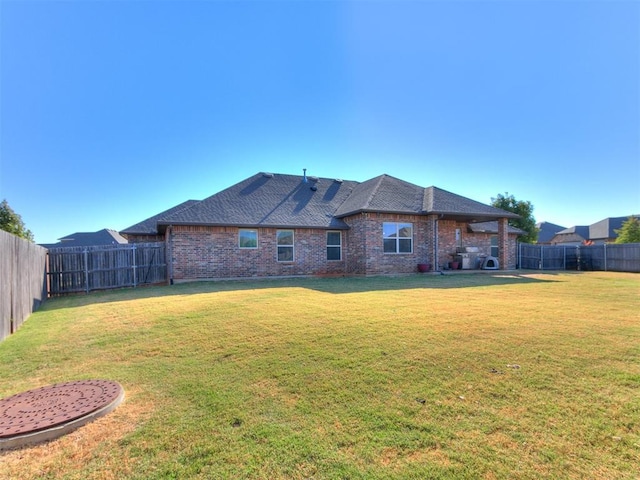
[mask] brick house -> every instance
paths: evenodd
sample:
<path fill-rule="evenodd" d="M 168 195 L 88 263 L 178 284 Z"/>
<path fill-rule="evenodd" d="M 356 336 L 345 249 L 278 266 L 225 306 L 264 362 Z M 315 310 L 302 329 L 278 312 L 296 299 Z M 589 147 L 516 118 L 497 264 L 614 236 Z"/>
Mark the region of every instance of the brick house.
<path fill-rule="evenodd" d="M 170 280 L 180 281 L 198 279 L 317 275 L 372 275 L 416 272 L 418 264 L 430 264 L 436 269 L 446 268 L 459 248 L 473 246 L 482 254 L 497 257 L 500 269 L 511 269 L 516 267 L 516 241 L 520 230 L 508 226 L 508 219 L 519 218 L 515 214 L 433 187 L 424 188 L 387 175 L 382 175 L 363 182 L 281 174 L 259 173 L 201 201 L 190 200 L 121 231 L 130 242 L 157 240 L 166 242 L 170 258 Z"/>

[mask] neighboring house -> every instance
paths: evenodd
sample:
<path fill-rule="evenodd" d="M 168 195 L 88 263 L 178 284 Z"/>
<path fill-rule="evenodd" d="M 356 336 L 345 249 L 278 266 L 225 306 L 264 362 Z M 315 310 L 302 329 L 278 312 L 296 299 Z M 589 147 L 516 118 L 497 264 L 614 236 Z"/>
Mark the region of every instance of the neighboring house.
<path fill-rule="evenodd" d="M 550 244 L 554 236 L 559 232 L 568 228 L 563 226 L 558 225 L 548 222 L 540 222 L 535 225 L 538 230 L 537 244 Z"/>
<path fill-rule="evenodd" d="M 569 246 L 576 245 L 580 245 L 585 243 L 596 244 L 613 243 L 618 236 L 615 230 L 619 230 L 624 222 L 628 220 L 628 217 L 619 217 L 607 218 L 588 226 L 575 226 L 560 231 L 551 239 L 550 243 L 556 245 L 565 245 Z M 640 219 L 640 215 L 632 215 L 635 217 Z"/>
<path fill-rule="evenodd" d="M 589 238 L 594 244 L 613 243 L 617 239 L 618 235 L 615 231 L 621 229 L 623 223 L 629 219 L 629 216 L 623 217 L 607 218 L 591 225 L 589 228 Z M 633 215 L 635 218 L 640 219 L 640 215 Z"/>
<path fill-rule="evenodd" d="M 416 272 L 418 264 L 431 264 L 435 269 L 447 265 L 458 248 L 474 246 L 483 254 L 497 256 L 501 270 L 515 268 L 517 235 L 522 231 L 508 227 L 508 220 L 519 217 L 515 214 L 433 187 L 425 188 L 384 174 L 363 182 L 282 174 L 258 173 L 204 200 L 187 202 L 121 231 L 131 242 L 152 237 L 166 240 L 170 252 L 172 280 L 307 275 L 360 275 L 405 273 Z"/>
<path fill-rule="evenodd" d="M 580 245 L 589 239 L 589 226 L 573 226 L 557 232 L 551 239 L 549 243 L 553 245 L 565 245 L 569 246 L 574 245 Z"/>
<path fill-rule="evenodd" d="M 60 238 L 58 243 L 52 244 L 43 244 L 42 246 L 46 248 L 72 247 L 93 246 L 98 246 L 122 244 L 128 243 L 127 239 L 120 235 L 117 231 L 109 229 L 103 229 L 95 232 L 79 232 Z"/>

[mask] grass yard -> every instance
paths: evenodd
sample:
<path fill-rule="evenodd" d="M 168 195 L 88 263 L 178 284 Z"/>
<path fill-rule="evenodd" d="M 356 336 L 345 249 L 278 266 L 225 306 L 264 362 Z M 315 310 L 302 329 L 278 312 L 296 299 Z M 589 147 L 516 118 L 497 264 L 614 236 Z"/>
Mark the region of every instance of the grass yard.
<path fill-rule="evenodd" d="M 490 479 L 497 478 L 638 479 L 640 470 L 640 275 L 617 273 L 574 273 L 508 275 L 465 274 L 455 275 L 196 283 L 51 299 L 12 336 L 0 343 L 0 397 L 62 381 L 95 378 L 115 380 L 123 385 L 127 398 L 113 413 L 47 444 L 0 453 L 0 478 L 131 479 L 163 478 L 316 479 Z"/>

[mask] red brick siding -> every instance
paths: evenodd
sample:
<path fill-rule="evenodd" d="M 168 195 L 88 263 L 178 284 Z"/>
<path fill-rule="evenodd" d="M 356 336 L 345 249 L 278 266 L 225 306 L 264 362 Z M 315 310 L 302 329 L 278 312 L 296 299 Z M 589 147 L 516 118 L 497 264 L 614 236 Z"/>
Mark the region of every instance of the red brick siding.
<path fill-rule="evenodd" d="M 326 261 L 326 229 L 294 229 L 294 262 L 286 263 L 277 261 L 276 228 L 258 228 L 258 249 L 240 249 L 238 245 L 238 227 L 174 226 L 170 239 L 170 246 L 173 262 L 173 279 L 178 280 L 224 278 L 347 274 L 399 274 L 416 272 L 418 263 L 430 263 L 434 269 L 453 260 L 447 255 L 454 253 L 458 244 L 455 237 L 456 228 L 460 229 L 462 246 L 479 246 L 482 253 L 491 254 L 491 234 L 474 234 L 468 231 L 467 224 L 453 221 L 438 220 L 438 246 L 439 258 L 434 262 L 435 217 L 374 213 L 362 213 L 344 219 L 351 229 L 342 232 L 342 261 Z M 409 254 L 387 254 L 383 252 L 382 222 L 409 222 L 413 224 L 413 252 Z M 509 236 L 508 265 L 500 268 L 516 268 L 516 236 Z"/>
<path fill-rule="evenodd" d="M 258 249 L 240 249 L 238 245 L 238 227 L 197 227 L 175 226 L 171 237 L 171 244 L 174 267 L 173 276 L 174 280 L 217 278 L 226 278 L 301 275 L 314 275 L 341 274 L 345 272 L 345 254 L 343 246 L 343 259 L 339 261 L 327 261 L 326 256 L 326 230 L 314 229 L 294 229 L 294 262 L 277 262 L 276 228 L 258 228 Z M 343 231 L 343 245 L 346 236 Z"/>
<path fill-rule="evenodd" d="M 469 233 L 469 246 L 476 246 L 480 248 L 481 253 L 488 255 L 491 255 L 491 237 L 497 236 L 497 233 Z M 515 269 L 517 261 L 516 254 L 517 254 L 516 250 L 517 236 L 514 234 L 510 234 L 508 242 L 508 259 L 506 267 L 500 261 L 500 269 Z"/>
<path fill-rule="evenodd" d="M 430 263 L 431 230 L 427 217 L 419 216 L 375 213 L 363 213 L 343 219 L 351 228 L 349 232 L 347 273 L 354 274 L 392 274 L 416 272 L 418 263 Z M 390 254 L 383 251 L 383 222 L 400 222 L 413 224 L 413 252 L 409 254 Z"/>
<path fill-rule="evenodd" d="M 150 235 L 128 234 L 122 234 L 123 237 L 127 238 L 129 243 L 145 243 L 162 242 L 166 241 L 164 235 Z"/>

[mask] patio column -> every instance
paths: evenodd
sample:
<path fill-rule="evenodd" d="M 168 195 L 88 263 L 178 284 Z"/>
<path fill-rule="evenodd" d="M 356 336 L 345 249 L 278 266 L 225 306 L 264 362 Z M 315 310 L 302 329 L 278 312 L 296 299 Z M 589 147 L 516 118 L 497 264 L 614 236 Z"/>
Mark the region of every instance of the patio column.
<path fill-rule="evenodd" d="M 499 268 L 505 271 L 508 267 L 510 255 L 509 249 L 508 234 L 508 218 L 499 218 L 498 221 L 498 234 Z"/>

